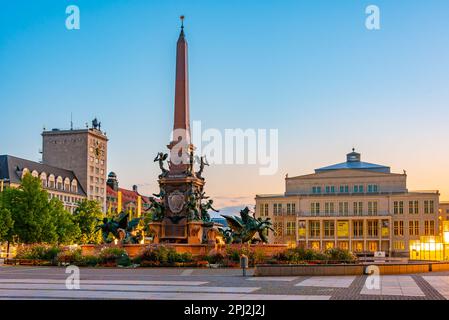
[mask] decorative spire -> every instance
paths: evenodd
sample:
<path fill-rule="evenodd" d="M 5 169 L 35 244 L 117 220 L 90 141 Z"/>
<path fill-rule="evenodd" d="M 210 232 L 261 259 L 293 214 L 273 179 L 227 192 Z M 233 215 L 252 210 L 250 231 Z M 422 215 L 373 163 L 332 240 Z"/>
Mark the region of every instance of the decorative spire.
<path fill-rule="evenodd" d="M 184 38 L 184 20 L 185 16 L 183 15 L 180 16 L 181 24 L 181 30 L 179 39 L 180 38 Z"/>
<path fill-rule="evenodd" d="M 181 32 L 177 41 L 176 64 L 175 97 L 174 113 L 173 140 L 168 147 L 171 151 L 170 159 L 170 171 L 184 171 L 188 166 L 184 160 L 189 157 L 191 141 L 189 106 L 189 94 L 188 71 L 187 42 L 184 35 L 184 24 L 183 26 L 184 16 L 181 16 Z M 177 157 L 181 156 L 184 159 L 182 164 L 175 165 L 172 160 Z M 173 148 L 182 140 L 184 146 L 178 145 L 178 148 Z"/>

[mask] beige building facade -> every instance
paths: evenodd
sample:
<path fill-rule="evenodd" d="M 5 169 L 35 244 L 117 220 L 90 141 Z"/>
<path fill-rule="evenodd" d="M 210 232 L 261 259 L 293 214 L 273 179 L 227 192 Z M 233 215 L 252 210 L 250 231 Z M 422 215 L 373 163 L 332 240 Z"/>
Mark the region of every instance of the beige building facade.
<path fill-rule="evenodd" d="M 21 184 L 23 178 L 27 173 L 40 179 L 43 187 L 48 193 L 49 199 L 56 198 L 60 200 L 67 211 L 73 213 L 80 201 L 87 197 L 83 189 L 73 171 L 62 169 L 20 158 L 8 155 L 0 155 L 0 192 L 6 187 L 18 188 Z"/>
<path fill-rule="evenodd" d="M 346 162 L 318 169 L 312 174 L 285 178 L 286 188 L 284 195 L 256 195 L 256 217 L 271 217 L 275 231 L 269 233 L 269 243 L 282 243 L 321 250 L 336 247 L 347 249 L 355 253 L 364 254 L 382 251 L 394 256 L 408 256 L 409 240 L 417 240 L 424 235 L 439 235 L 439 191 L 408 191 L 406 173 L 392 173 L 389 167 L 360 161 L 362 156 L 353 150 L 347 157 Z"/>
<path fill-rule="evenodd" d="M 74 172 L 86 194 L 88 199 L 98 201 L 102 206 L 103 210 L 106 210 L 107 148 L 108 139 L 104 132 L 100 131 L 100 125 L 95 119 L 92 123 L 92 128 L 72 130 L 64 130 L 54 129 L 50 131 L 46 131 L 42 132 L 43 140 L 42 159 L 44 164 L 66 169 Z"/>

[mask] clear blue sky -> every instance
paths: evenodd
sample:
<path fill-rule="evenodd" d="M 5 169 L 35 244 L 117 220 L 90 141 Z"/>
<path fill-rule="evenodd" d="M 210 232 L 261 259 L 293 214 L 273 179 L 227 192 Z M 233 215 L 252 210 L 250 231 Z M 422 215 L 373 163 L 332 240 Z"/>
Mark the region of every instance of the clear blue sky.
<path fill-rule="evenodd" d="M 78 1 L 2 1 L 0 5 L 0 107 L 1 111 L 0 152 L 38 160 L 42 128 L 69 127 L 71 111 L 76 126 L 81 127 L 97 115 L 109 137 L 109 169 L 115 171 L 124 188 L 138 183 L 147 192 L 155 192 L 158 167 L 151 162 L 156 153 L 165 149 L 172 124 L 174 84 L 175 45 L 179 32 L 179 15 L 186 14 L 185 27 L 189 50 L 191 120 L 201 120 L 205 128 L 278 128 L 280 143 L 280 170 L 276 176 L 260 177 L 255 166 L 217 166 L 206 169 L 207 189 L 223 206 L 248 202 L 258 193 L 283 192 L 285 173 L 296 175 L 310 173 L 315 168 L 343 161 L 346 154 L 354 145 L 365 161 L 389 165 L 396 171 L 408 170 L 410 189 L 440 189 L 445 199 L 449 200 L 449 17 L 449 2 L 444 0 L 424 1 L 358 1 L 354 0 L 302 1 L 227 0 L 223 1 L 94 1 L 90 0 Z M 381 31 L 370 31 L 365 28 L 365 7 L 370 4 L 379 5 L 381 12 Z M 81 13 L 81 30 L 69 31 L 65 28 L 65 7 L 71 4 L 79 5 Z"/>

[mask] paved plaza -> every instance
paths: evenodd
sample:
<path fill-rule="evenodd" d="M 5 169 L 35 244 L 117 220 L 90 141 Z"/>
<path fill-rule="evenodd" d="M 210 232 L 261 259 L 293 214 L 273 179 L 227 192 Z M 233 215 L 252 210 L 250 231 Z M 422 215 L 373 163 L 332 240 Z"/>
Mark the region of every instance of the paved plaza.
<path fill-rule="evenodd" d="M 36 267 L 8 266 L 2 265 L 0 269 L 0 299 L 158 299 L 169 300 L 173 299 L 192 300 L 341 300 L 349 299 L 354 300 L 365 299 L 370 300 L 389 299 L 413 299 L 417 300 L 434 299 L 442 300 L 449 299 L 449 272 L 437 272 L 424 274 L 394 275 L 380 276 L 379 281 L 368 281 L 372 285 L 366 285 L 368 276 L 276 277 L 252 277 L 253 270 L 248 270 L 247 277 L 243 277 L 240 269 L 209 269 L 141 268 L 136 269 L 122 268 L 80 268 L 80 289 L 66 289 L 66 279 L 70 274 L 65 273 L 66 269 L 61 267 Z"/>

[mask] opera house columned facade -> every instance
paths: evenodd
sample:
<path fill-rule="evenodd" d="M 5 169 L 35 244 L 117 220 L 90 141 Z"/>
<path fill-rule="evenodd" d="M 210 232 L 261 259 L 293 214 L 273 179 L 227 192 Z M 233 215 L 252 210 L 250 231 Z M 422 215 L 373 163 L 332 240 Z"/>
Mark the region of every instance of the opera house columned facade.
<path fill-rule="evenodd" d="M 408 191 L 406 173 L 392 173 L 390 167 L 361 161 L 361 155 L 353 150 L 347 157 L 346 162 L 318 169 L 312 174 L 285 178 L 286 189 L 284 194 L 274 195 L 256 195 L 256 217 L 271 217 L 275 232 L 269 233 L 269 242 L 275 244 L 285 243 L 296 246 L 318 249 L 337 247 L 360 253 L 383 251 L 390 255 L 405 256 L 409 254 L 409 240 L 419 240 L 420 236 L 439 235 L 439 191 Z"/>

